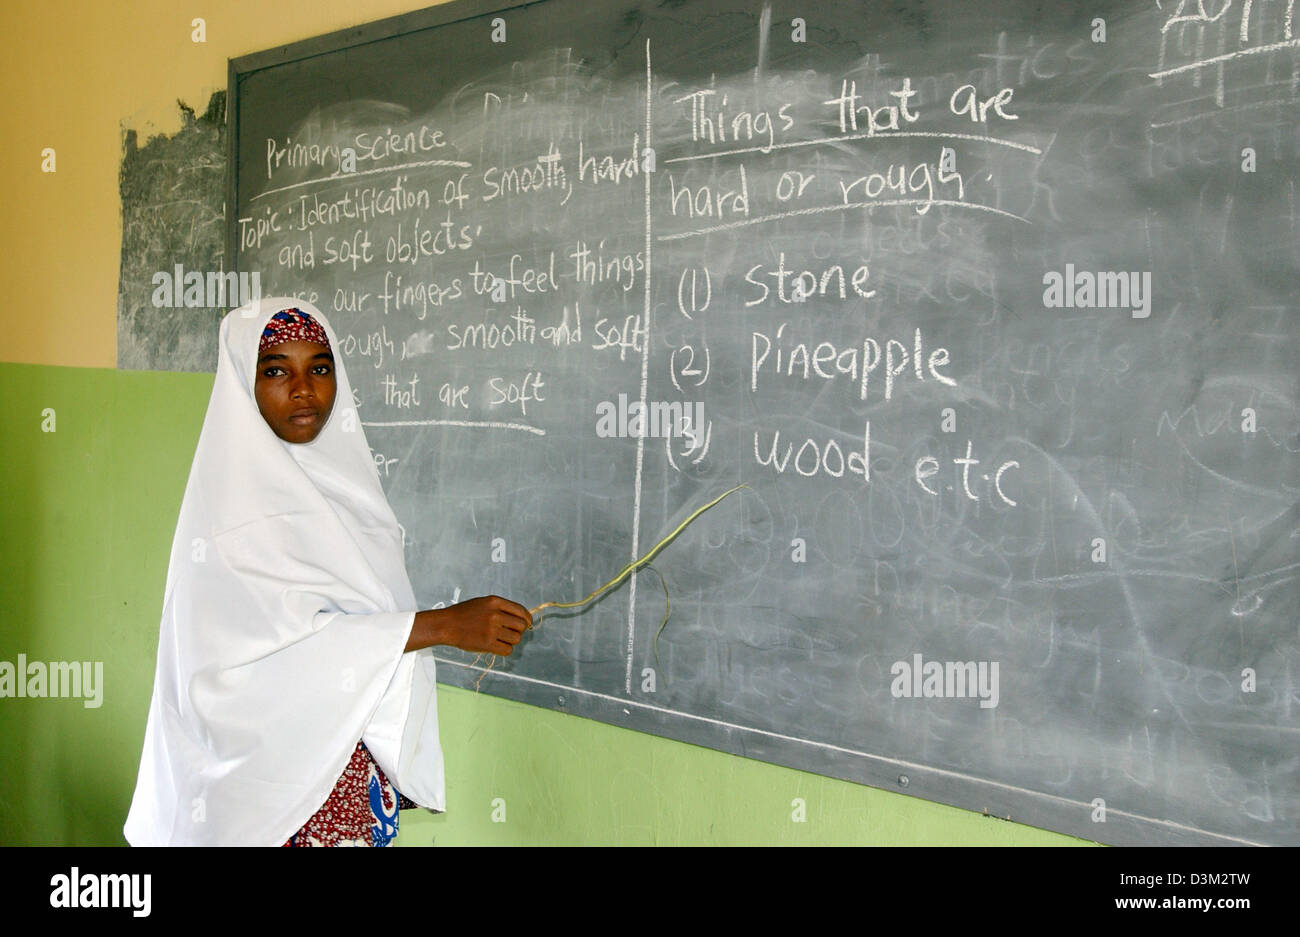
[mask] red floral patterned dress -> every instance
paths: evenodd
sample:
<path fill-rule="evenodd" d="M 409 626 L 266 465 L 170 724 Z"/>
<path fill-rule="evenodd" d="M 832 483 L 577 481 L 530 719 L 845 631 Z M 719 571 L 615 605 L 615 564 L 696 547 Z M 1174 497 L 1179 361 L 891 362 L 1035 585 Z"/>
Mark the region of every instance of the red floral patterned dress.
<path fill-rule="evenodd" d="M 418 806 L 395 789 L 364 744 L 360 740 L 347 766 L 324 804 L 283 846 L 388 846 L 397 836 L 399 810 Z"/>

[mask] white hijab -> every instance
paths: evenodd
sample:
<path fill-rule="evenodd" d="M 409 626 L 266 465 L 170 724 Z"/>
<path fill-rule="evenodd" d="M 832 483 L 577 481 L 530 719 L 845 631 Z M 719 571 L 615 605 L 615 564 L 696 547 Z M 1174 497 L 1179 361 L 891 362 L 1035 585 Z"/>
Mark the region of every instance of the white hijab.
<path fill-rule="evenodd" d="M 136 790 L 123 833 L 132 845 L 281 845 L 323 805 L 361 739 L 398 790 L 422 806 L 445 810 L 443 762 L 437 727 L 435 667 L 431 648 L 404 654 L 417 607 L 404 562 L 402 536 L 379 479 L 356 409 L 337 337 L 321 312 L 302 299 L 260 299 L 230 312 L 220 321 L 218 369 L 177 522 L 166 583 L 155 678 Z M 313 442 L 297 445 L 281 440 L 261 416 L 254 395 L 259 340 L 272 314 L 294 306 L 310 314 L 324 327 L 335 356 L 336 398 L 327 421 Z"/>

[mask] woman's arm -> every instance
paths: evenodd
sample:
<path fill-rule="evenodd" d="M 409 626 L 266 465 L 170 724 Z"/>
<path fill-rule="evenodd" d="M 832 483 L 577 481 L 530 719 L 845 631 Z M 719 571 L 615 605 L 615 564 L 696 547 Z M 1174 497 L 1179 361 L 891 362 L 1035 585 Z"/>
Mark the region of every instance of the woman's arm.
<path fill-rule="evenodd" d="M 531 627 L 531 615 L 524 606 L 495 595 L 467 600 L 447 608 L 418 611 L 415 616 L 411 633 L 405 648 L 407 652 L 439 645 L 445 645 L 476 653 L 488 652 L 509 656 L 525 630 Z"/>

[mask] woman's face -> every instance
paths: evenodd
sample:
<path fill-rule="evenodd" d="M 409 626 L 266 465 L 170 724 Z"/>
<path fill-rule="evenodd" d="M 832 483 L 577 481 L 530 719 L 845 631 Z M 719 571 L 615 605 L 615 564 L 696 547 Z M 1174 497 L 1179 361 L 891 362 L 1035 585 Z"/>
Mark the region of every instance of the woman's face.
<path fill-rule="evenodd" d="M 262 416 L 278 437 L 290 443 L 308 443 L 315 439 L 330 416 L 336 392 L 336 381 L 333 356 L 324 346 L 313 342 L 298 340 L 271 345 L 258 359 L 255 386 L 255 398 Z"/>

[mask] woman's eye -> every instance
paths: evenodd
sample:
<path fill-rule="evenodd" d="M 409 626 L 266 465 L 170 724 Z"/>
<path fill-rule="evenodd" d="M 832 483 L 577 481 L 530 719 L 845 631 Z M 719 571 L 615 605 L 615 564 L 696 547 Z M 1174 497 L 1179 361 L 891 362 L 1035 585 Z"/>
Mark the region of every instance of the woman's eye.
<path fill-rule="evenodd" d="M 266 368 L 262 373 L 263 376 L 269 378 L 275 377 L 279 373 L 287 373 L 281 368 L 277 366 Z M 332 373 L 332 365 L 318 365 L 313 368 L 314 371 L 322 376 Z"/>

